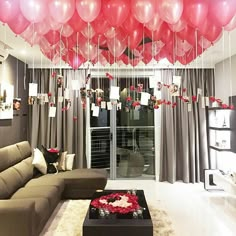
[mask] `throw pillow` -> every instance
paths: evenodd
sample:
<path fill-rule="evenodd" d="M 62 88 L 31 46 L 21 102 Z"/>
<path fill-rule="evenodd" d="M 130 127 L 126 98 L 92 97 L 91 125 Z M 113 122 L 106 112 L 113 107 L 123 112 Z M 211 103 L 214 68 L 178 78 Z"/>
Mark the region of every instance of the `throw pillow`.
<path fill-rule="evenodd" d="M 48 151 L 42 144 L 42 152 L 46 161 L 48 164 L 57 162 L 60 155 L 60 154 L 59 150 L 58 152 L 53 151 L 55 152 L 52 152 Z"/>
<path fill-rule="evenodd" d="M 61 171 L 65 171 L 66 169 L 66 159 L 67 151 L 63 151 L 65 152 L 62 152 L 59 158 L 58 163 L 58 170 Z"/>
<path fill-rule="evenodd" d="M 42 152 L 37 148 L 35 148 L 34 151 L 34 155 L 32 163 L 34 167 L 36 167 L 42 174 L 46 174 L 47 172 L 47 164 L 45 160 Z"/>
<path fill-rule="evenodd" d="M 73 166 L 75 154 L 67 154 L 66 157 L 66 170 L 72 170 L 73 168 Z"/>

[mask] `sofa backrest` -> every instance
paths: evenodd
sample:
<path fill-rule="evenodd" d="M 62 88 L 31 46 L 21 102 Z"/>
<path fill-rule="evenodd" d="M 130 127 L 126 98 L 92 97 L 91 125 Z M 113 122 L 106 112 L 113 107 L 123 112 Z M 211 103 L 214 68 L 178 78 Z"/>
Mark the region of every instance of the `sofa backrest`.
<path fill-rule="evenodd" d="M 0 149 L 0 199 L 6 199 L 10 197 L 17 189 L 24 186 L 27 181 L 33 177 L 33 169 L 31 153 L 31 148 L 28 142 L 24 141 L 16 144 L 5 147 Z"/>

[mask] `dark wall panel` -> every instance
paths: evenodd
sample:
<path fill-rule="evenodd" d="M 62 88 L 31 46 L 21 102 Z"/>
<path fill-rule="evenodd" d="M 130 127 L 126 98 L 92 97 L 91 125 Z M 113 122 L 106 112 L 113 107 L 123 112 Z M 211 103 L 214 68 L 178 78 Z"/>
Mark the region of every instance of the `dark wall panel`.
<path fill-rule="evenodd" d="M 21 98 L 21 109 L 18 111 L 14 110 L 14 114 L 13 119 L 7 120 L 0 120 L 0 147 L 3 147 L 7 145 L 13 144 L 20 141 L 27 140 L 28 138 L 28 105 L 27 103 L 28 99 L 27 82 L 23 79 L 25 78 L 26 64 L 22 62 L 11 56 L 8 56 L 7 60 L 0 64 L 0 83 L 8 83 L 14 85 L 14 97 Z"/>

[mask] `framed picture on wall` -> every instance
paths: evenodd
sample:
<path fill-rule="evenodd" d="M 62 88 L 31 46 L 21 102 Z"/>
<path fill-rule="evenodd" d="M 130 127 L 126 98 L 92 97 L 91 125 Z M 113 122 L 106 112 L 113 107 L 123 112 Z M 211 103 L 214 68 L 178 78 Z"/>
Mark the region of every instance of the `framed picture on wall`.
<path fill-rule="evenodd" d="M 205 169 L 204 172 L 204 188 L 207 190 L 224 190 L 222 189 L 218 186 L 217 185 L 214 181 L 214 174 L 218 173 L 219 175 L 220 171 L 217 169 Z"/>
<path fill-rule="evenodd" d="M 1 84 L 0 85 L 0 119 L 13 119 L 13 101 L 14 89 L 13 85 L 3 83 Z"/>

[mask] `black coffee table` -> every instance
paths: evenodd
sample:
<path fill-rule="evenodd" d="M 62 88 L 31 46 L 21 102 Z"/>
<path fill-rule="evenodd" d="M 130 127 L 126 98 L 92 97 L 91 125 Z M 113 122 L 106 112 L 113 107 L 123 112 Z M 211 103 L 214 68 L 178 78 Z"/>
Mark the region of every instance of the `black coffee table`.
<path fill-rule="evenodd" d="M 111 214 L 105 218 L 100 217 L 97 209 L 90 205 L 83 224 L 83 236 L 142 236 L 153 236 L 153 226 L 150 214 L 143 190 L 137 190 L 136 194 L 138 197 L 138 202 L 141 207 L 145 208 L 141 217 L 134 219 L 133 217 L 133 213 L 123 214 Z M 97 192 L 93 195 L 92 200 L 100 197 L 106 195 L 117 192 L 127 192 L 127 190 L 106 190 L 102 192 Z"/>

